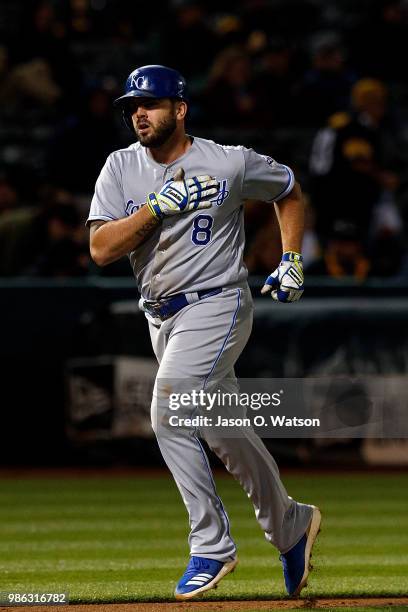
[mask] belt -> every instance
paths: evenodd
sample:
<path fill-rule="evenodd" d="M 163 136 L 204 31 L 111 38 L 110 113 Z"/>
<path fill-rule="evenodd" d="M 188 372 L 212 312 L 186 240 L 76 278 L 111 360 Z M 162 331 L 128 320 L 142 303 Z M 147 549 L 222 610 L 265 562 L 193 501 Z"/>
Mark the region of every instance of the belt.
<path fill-rule="evenodd" d="M 188 305 L 196 302 L 210 296 L 216 295 L 222 292 L 222 288 L 214 288 L 186 294 L 182 293 L 161 300 L 153 301 L 145 300 L 142 302 L 142 306 L 145 311 L 153 317 L 159 318 L 163 321 L 169 318 Z"/>

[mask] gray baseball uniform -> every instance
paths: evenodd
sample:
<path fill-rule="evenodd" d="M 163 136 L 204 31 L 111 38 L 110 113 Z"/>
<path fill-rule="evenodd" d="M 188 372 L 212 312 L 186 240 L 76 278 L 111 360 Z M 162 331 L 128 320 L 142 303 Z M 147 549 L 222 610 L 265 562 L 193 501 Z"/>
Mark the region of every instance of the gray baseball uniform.
<path fill-rule="evenodd" d="M 138 287 L 144 300 L 157 300 L 181 293 L 185 294 L 190 304 L 162 323 L 147 314 L 153 348 L 160 364 L 152 402 L 152 422 L 163 457 L 172 473 L 189 513 L 191 530 L 189 539 L 191 554 L 224 561 L 236 555 L 235 545 L 230 535 L 227 515 L 217 494 L 209 465 L 196 430 L 180 429 L 175 436 L 161 436 L 156 417 L 168 408 L 168 394 L 163 392 L 161 381 L 194 380 L 196 389 L 207 387 L 214 379 L 224 390 L 236 389 L 234 366 L 251 333 L 253 308 L 243 257 L 244 241 L 243 202 L 250 198 L 273 202 L 285 197 L 293 188 L 294 176 L 289 168 L 250 149 L 225 146 L 200 138 L 194 138 L 191 146 L 184 155 L 169 165 L 157 163 L 146 148 L 137 143 L 110 155 L 97 181 L 88 221 L 118 219 L 131 214 L 144 205 L 148 193 L 156 191 L 183 166 L 187 178 L 206 173 L 220 181 L 220 190 L 209 209 L 166 217 L 154 233 L 129 255 Z M 280 479 L 277 465 L 257 435 L 249 428 L 245 428 L 242 438 L 219 438 L 214 431 L 200 432 L 248 494 L 254 506 L 257 519 L 267 538 L 282 552 L 288 551 L 305 533 L 311 518 L 311 507 L 290 499 Z M 223 288 L 220 293 L 194 302 L 196 291 Z"/>

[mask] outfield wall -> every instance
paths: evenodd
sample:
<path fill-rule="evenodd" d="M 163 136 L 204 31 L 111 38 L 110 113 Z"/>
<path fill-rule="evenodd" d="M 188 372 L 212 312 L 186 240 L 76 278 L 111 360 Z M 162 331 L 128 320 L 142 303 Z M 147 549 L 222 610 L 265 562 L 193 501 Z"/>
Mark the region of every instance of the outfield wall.
<path fill-rule="evenodd" d="M 1 319 L 2 429 L 4 433 L 0 454 L 1 464 L 32 464 L 58 465 L 75 462 L 109 463 L 113 461 L 136 463 L 143 460 L 149 464 L 159 461 L 157 450 L 149 436 L 148 415 L 149 380 L 154 374 L 154 364 L 144 315 L 137 310 L 137 298 L 132 279 L 98 279 L 59 282 L 37 281 L 29 283 L 19 279 L 2 283 Z M 236 368 L 240 377 L 259 378 L 331 376 L 336 375 L 393 376 L 399 385 L 398 398 L 405 403 L 405 377 L 408 360 L 408 290 L 403 285 L 361 286 L 312 283 L 302 302 L 288 306 L 272 303 L 269 298 L 256 298 L 253 334 Z M 384 464 L 403 463 L 407 458 L 405 441 L 371 442 L 365 450 L 358 439 L 338 444 L 298 442 L 294 440 L 281 440 L 269 443 L 277 455 L 290 464 L 349 463 L 376 462 Z M 137 405 L 141 417 L 135 423 L 133 407 Z M 114 389 L 119 376 L 120 396 Z M 144 380 L 142 388 L 135 382 Z"/>

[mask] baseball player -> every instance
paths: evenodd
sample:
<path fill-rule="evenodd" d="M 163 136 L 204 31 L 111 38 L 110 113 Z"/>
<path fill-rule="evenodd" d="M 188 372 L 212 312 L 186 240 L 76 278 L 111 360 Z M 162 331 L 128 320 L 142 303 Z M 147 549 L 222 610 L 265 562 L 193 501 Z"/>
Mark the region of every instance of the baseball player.
<path fill-rule="evenodd" d="M 289 497 L 281 481 L 276 463 L 252 428 L 245 428 L 241 439 L 220 437 L 213 431 L 204 435 L 196 428 L 182 428 L 173 436 L 161 435 L 158 416 L 168 405 L 169 395 L 161 381 L 191 381 L 196 389 L 205 389 L 215 380 L 227 387 L 235 382 L 234 365 L 251 333 L 253 307 L 243 257 L 244 243 L 243 204 L 248 197 L 276 204 L 282 237 L 283 251 L 281 265 L 266 279 L 262 292 L 283 303 L 299 300 L 303 291 L 302 257 L 300 253 L 303 224 L 303 208 L 301 192 L 291 169 L 270 158 L 240 146 L 226 146 L 185 134 L 186 82 L 177 71 L 163 66 L 149 65 L 134 70 L 127 79 L 125 94 L 116 100 L 127 126 L 137 137 L 137 142 L 109 156 L 97 181 L 88 219 L 91 256 L 101 267 L 128 254 L 141 296 L 140 304 L 147 318 L 154 352 L 160 363 L 152 400 L 152 422 L 162 454 L 174 478 L 188 512 L 191 530 L 189 535 L 190 561 L 175 590 L 176 599 L 188 600 L 212 588 L 237 565 L 237 550 L 230 533 L 228 517 L 217 493 L 207 458 L 200 441 L 201 434 L 242 486 L 252 501 L 257 519 L 267 538 L 280 552 L 288 595 L 297 596 L 307 582 L 311 550 L 320 527 L 321 517 L 317 507 L 300 503 Z"/>

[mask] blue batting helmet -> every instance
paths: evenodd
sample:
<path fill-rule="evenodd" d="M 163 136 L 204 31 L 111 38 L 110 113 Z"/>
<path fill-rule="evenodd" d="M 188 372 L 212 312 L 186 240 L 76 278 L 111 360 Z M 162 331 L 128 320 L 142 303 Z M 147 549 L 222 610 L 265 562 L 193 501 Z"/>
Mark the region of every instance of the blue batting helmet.
<path fill-rule="evenodd" d="M 160 65 L 147 65 L 136 69 L 128 76 L 125 87 L 125 94 L 114 101 L 114 105 L 122 108 L 123 118 L 126 125 L 132 132 L 134 131 L 129 106 L 129 101 L 136 97 L 149 98 L 171 98 L 175 99 L 186 100 L 186 82 L 182 75 L 176 70 Z"/>

